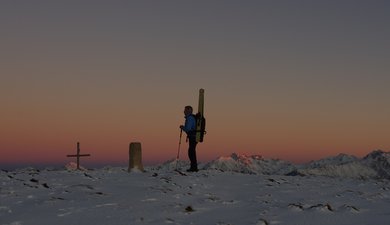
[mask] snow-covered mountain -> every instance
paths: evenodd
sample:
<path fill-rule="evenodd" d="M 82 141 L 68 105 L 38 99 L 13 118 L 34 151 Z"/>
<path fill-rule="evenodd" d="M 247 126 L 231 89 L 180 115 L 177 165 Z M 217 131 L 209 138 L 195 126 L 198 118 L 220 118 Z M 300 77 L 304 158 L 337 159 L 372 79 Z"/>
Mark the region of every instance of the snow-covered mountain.
<path fill-rule="evenodd" d="M 328 165 L 341 165 L 349 163 L 358 161 L 360 159 L 354 156 L 342 153 L 338 154 L 340 155 L 329 157 L 315 161 L 310 162 L 307 166 L 308 167 L 312 168 L 316 168 Z"/>
<path fill-rule="evenodd" d="M 200 165 L 200 168 L 207 170 L 217 170 L 221 171 L 242 173 L 249 174 L 278 175 L 287 175 L 291 176 L 298 175 L 305 176 L 309 175 L 322 176 L 353 178 L 385 178 L 390 179 L 390 153 L 379 150 L 377 150 L 370 153 L 362 159 L 351 155 L 344 154 L 340 154 L 336 156 L 329 157 L 301 165 L 295 165 L 289 162 L 277 159 L 266 159 L 259 155 L 248 155 L 233 153 L 232 155 L 225 157 L 221 157 L 204 165 Z M 176 164 L 174 159 L 156 167 L 156 169 L 172 170 Z M 188 165 L 184 162 L 180 161 L 177 168 L 182 168 Z"/>
<path fill-rule="evenodd" d="M 224 171 L 228 171 L 244 173 L 255 174 L 266 174 L 264 175 L 275 174 L 282 175 L 290 172 L 294 170 L 295 166 L 289 162 L 281 160 L 275 159 L 265 159 L 261 156 L 255 155 L 250 156 L 234 153 L 228 157 L 221 157 L 205 165 L 205 169 L 212 169 Z"/>
<path fill-rule="evenodd" d="M 336 177 L 359 178 L 373 178 L 378 177 L 376 171 L 368 166 L 364 163 L 358 158 L 354 156 L 345 154 L 340 154 L 336 156 L 329 157 L 308 163 L 308 164 L 304 165 L 298 170 L 300 174 L 307 175 L 315 175 Z"/>
<path fill-rule="evenodd" d="M 390 179 L 390 152 L 386 152 L 379 150 L 377 150 L 372 152 L 366 156 L 361 160 L 362 162 L 376 171 L 379 177 Z"/>
<path fill-rule="evenodd" d="M 311 175 L 328 176 L 332 177 L 355 178 L 377 178 L 378 176 L 377 172 L 373 169 L 358 160 L 356 161 L 352 161 L 340 164 L 334 164 L 334 162 L 328 164 L 324 164 L 320 166 L 314 166 L 310 165 L 302 168 L 298 170 L 299 173 L 305 175 Z"/>

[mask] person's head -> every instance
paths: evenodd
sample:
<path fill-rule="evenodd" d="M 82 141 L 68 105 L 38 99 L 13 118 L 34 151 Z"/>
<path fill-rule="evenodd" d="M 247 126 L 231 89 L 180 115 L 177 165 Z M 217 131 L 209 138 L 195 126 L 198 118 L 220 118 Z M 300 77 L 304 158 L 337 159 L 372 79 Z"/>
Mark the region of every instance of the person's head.
<path fill-rule="evenodd" d="M 193 109 L 192 106 L 185 106 L 184 111 L 184 113 L 187 117 L 187 115 L 191 115 L 193 113 Z"/>

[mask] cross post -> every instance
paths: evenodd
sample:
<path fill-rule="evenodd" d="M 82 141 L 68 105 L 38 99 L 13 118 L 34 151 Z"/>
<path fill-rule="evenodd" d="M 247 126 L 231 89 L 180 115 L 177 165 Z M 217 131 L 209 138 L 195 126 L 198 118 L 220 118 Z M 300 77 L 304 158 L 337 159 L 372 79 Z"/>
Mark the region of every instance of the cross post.
<path fill-rule="evenodd" d="M 89 154 L 80 154 L 80 145 L 78 141 L 77 143 L 77 154 L 73 155 L 67 155 L 67 157 L 76 157 L 77 159 L 77 169 L 80 170 L 80 157 L 92 156 Z"/>

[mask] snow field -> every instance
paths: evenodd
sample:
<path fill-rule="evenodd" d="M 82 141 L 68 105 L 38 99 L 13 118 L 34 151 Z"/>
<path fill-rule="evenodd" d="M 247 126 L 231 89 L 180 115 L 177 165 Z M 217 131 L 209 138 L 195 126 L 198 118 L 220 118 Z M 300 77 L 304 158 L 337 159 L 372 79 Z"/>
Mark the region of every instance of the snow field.
<path fill-rule="evenodd" d="M 389 209 L 390 203 L 390 182 L 385 179 L 358 179 L 334 177 L 312 176 L 254 175 L 216 170 L 202 170 L 197 173 L 186 173 L 185 176 L 164 167 L 147 168 L 145 173 L 128 173 L 126 168 L 107 168 L 88 171 L 56 170 L 37 170 L 32 168 L 0 172 L 0 225 L 49 224 L 67 225 L 74 224 L 204 224 L 351 224 L 388 224 L 390 217 Z"/>

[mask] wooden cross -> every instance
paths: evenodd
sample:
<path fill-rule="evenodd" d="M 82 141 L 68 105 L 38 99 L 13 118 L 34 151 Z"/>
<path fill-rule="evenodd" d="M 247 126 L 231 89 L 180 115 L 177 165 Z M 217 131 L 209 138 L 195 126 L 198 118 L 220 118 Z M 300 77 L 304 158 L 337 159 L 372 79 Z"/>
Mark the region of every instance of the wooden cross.
<path fill-rule="evenodd" d="M 80 157 L 89 156 L 91 155 L 89 154 L 80 154 L 80 145 L 78 141 L 77 144 L 77 154 L 75 155 L 67 155 L 67 157 L 77 157 L 77 169 L 80 170 L 79 161 L 80 161 Z"/>

